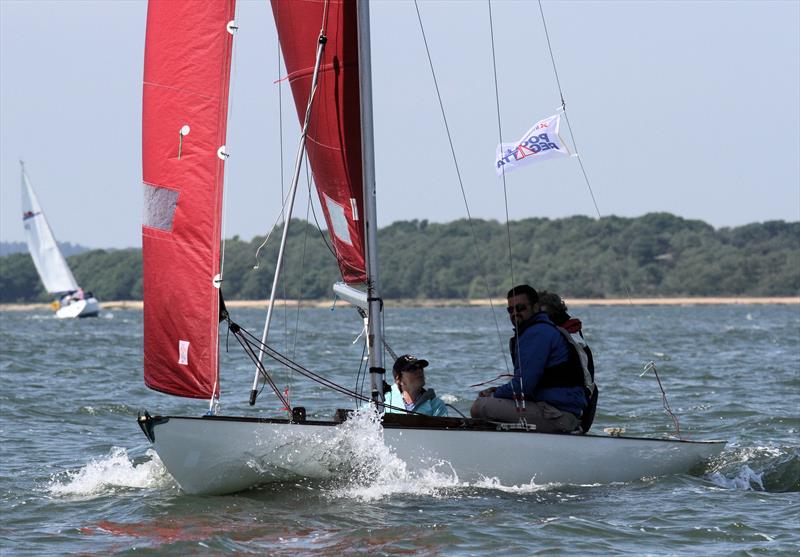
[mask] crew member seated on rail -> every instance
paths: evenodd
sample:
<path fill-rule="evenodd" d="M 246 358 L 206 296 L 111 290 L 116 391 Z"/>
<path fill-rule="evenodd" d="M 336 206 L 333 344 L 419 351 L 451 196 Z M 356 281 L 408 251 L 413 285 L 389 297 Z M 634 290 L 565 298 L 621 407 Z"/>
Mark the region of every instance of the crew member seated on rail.
<path fill-rule="evenodd" d="M 573 317 L 569 314 L 567 305 L 559 295 L 553 292 L 541 291 L 539 295 L 540 309 L 545 312 L 554 324 L 568 332 L 579 355 L 584 371 L 584 377 L 585 395 L 588 401 L 588 405 L 581 416 L 580 425 L 583 432 L 588 432 L 594 420 L 596 412 L 598 397 L 598 388 L 595 382 L 595 370 L 592 352 L 583 335 L 581 320 Z"/>
<path fill-rule="evenodd" d="M 519 285 L 508 291 L 508 313 L 515 332 L 510 341 L 510 350 L 514 368 L 513 380 L 498 388 L 491 388 L 481 391 L 471 410 L 471 417 L 504 422 L 517 422 L 523 419 L 540 432 L 570 433 L 578 430 L 580 419 L 587 405 L 584 389 L 584 375 L 579 358 L 573 346 L 564 337 L 540 306 L 537 291 L 528 285 Z"/>

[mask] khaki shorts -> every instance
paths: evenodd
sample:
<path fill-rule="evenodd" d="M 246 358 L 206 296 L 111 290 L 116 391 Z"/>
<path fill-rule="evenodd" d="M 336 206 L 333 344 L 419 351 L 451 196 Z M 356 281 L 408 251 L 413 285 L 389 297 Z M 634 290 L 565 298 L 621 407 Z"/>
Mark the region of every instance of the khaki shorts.
<path fill-rule="evenodd" d="M 490 397 L 480 397 L 473 403 L 470 415 L 474 418 L 505 422 L 518 422 L 522 416 L 528 423 L 536 426 L 536 431 L 548 433 L 555 432 L 570 433 L 578 427 L 579 421 L 577 417 L 569 412 L 562 411 L 545 402 L 537 402 L 525 401 L 525 411 L 518 412 L 515 402 L 509 399 Z"/>

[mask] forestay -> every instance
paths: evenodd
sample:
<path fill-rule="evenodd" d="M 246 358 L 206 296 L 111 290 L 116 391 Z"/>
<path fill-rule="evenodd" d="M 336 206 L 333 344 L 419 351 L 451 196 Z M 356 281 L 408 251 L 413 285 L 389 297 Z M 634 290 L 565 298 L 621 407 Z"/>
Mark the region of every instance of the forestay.
<path fill-rule="evenodd" d="M 208 398 L 218 394 L 218 333 L 221 214 L 228 98 L 235 0 L 220 0 L 212 2 L 179 2 L 152 0 L 148 7 L 143 90 L 143 144 L 144 217 L 142 230 L 144 291 L 144 375 L 146 384 L 151 388 L 178 396 Z"/>

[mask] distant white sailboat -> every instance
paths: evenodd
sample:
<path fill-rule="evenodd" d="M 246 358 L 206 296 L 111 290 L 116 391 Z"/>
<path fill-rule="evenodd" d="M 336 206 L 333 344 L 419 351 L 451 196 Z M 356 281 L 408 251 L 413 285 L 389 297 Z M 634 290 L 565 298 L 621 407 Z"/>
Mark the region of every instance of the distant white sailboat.
<path fill-rule="evenodd" d="M 100 305 L 97 299 L 90 293 L 86 293 L 80 288 L 56 242 L 55 238 L 25 171 L 24 164 L 21 160 L 21 181 L 23 220 L 29 251 L 40 278 L 48 293 L 58 295 L 59 299 L 54 302 L 54 307 L 57 307 L 56 316 L 60 318 L 91 317 L 99 315 Z"/>

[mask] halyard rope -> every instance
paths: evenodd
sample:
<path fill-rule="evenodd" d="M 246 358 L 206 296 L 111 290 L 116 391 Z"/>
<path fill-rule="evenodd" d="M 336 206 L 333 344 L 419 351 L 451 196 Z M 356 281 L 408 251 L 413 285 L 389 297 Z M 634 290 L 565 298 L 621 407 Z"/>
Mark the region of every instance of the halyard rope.
<path fill-rule="evenodd" d="M 435 71 L 417 0 L 414 1 L 416 12 L 437 96 L 442 117 L 448 140 L 453 161 L 467 215 L 476 255 L 476 260 L 481 267 L 481 272 L 495 325 L 506 369 L 509 372 L 509 367 L 502 336 L 496 314 L 494 310 L 493 297 L 486 273 L 482 263 L 485 259 L 480 255 L 479 244 L 468 202 L 449 127 Z"/>

